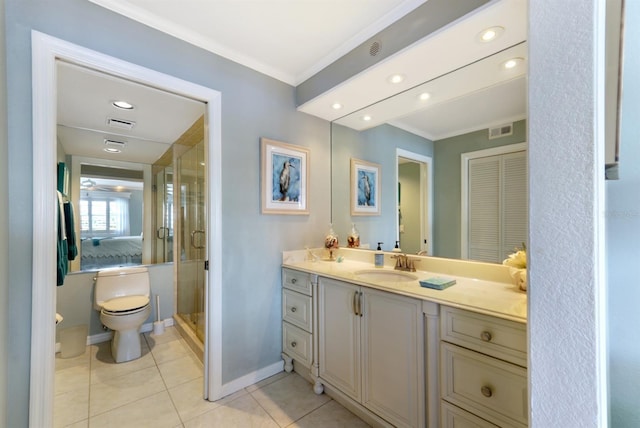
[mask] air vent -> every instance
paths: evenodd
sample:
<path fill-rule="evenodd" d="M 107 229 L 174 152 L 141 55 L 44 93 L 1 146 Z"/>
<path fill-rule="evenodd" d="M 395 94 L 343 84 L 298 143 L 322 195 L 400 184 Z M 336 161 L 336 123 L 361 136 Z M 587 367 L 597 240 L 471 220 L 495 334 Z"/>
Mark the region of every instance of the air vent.
<path fill-rule="evenodd" d="M 370 56 L 376 56 L 381 50 L 381 44 L 379 41 L 375 41 L 370 45 L 369 52 Z"/>
<path fill-rule="evenodd" d="M 109 118 L 107 120 L 107 125 L 117 128 L 122 129 L 130 130 L 135 126 L 135 122 L 121 119 Z"/>
<path fill-rule="evenodd" d="M 111 153 L 120 153 L 124 150 L 126 143 L 124 142 L 114 140 L 106 139 L 104 141 L 105 148 L 104 146 L 104 151 Z"/>
<path fill-rule="evenodd" d="M 489 129 L 489 139 L 493 139 L 511 135 L 513 134 L 513 123 L 502 125 L 492 128 Z"/>

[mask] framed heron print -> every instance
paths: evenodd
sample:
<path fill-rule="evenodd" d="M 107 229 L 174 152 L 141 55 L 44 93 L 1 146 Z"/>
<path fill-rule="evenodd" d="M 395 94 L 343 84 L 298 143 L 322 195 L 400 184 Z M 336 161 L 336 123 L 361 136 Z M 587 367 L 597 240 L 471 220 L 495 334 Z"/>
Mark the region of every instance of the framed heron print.
<path fill-rule="evenodd" d="M 381 165 L 357 159 L 351 158 L 351 216 L 380 215 L 381 200 L 381 191 L 380 187 L 381 177 Z"/>
<path fill-rule="evenodd" d="M 276 141 L 261 137 L 261 144 L 262 214 L 271 214 L 305 215 L 309 214 L 308 202 L 309 178 L 309 152 L 307 148 Z"/>

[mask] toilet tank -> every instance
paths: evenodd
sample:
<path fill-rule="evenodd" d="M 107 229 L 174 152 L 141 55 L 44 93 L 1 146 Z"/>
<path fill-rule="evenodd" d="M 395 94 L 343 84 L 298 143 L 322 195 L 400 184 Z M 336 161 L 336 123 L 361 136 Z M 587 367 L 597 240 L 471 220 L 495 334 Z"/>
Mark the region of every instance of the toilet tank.
<path fill-rule="evenodd" d="M 95 305 L 96 309 L 102 309 L 103 302 L 118 297 L 135 295 L 150 296 L 150 286 L 148 270 L 146 267 L 130 267 L 128 268 L 117 268 L 104 270 L 97 273 L 95 281 Z"/>

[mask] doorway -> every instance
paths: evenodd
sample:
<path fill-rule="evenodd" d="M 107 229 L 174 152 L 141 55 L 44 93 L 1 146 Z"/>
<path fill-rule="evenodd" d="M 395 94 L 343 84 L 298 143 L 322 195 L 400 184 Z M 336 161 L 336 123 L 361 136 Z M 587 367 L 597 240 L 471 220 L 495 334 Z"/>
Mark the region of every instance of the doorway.
<path fill-rule="evenodd" d="M 396 238 L 402 251 L 406 253 L 410 253 L 426 255 L 432 255 L 433 246 L 432 242 L 433 194 L 433 170 L 431 157 L 396 148 L 396 180 L 398 184 L 396 190 L 397 212 L 397 231 Z"/>
<path fill-rule="evenodd" d="M 51 249 L 56 248 L 55 180 L 42 180 L 41 177 L 56 177 L 56 61 L 63 61 L 103 72 L 108 74 L 203 102 L 206 106 L 205 121 L 208 131 L 205 137 L 207 143 L 208 181 L 210 187 L 207 193 L 207 220 L 211 232 L 207 236 L 208 257 L 211 261 L 207 275 L 209 287 L 205 292 L 205 301 L 208 306 L 204 364 L 205 368 L 204 399 L 215 400 L 222 396 L 221 360 L 222 345 L 221 322 L 221 138 L 221 94 L 217 91 L 133 64 L 33 31 L 32 36 L 33 68 L 33 112 L 34 170 L 32 292 L 32 315 L 30 391 L 30 425 L 35 426 L 45 426 L 52 420 L 54 393 L 55 318 L 56 299 L 55 278 L 56 255 Z"/>

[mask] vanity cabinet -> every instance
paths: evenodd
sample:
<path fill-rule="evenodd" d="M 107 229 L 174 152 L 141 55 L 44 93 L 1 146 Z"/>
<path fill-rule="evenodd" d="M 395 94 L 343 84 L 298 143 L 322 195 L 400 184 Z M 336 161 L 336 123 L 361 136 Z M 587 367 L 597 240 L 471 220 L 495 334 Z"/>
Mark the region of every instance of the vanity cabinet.
<path fill-rule="evenodd" d="M 285 362 L 285 371 L 290 372 L 293 368 L 293 361 L 302 366 L 311 369 L 314 359 L 314 310 L 313 291 L 317 276 L 306 273 L 284 268 L 282 272 L 282 340 L 283 358 Z"/>
<path fill-rule="evenodd" d="M 440 362 L 441 386 L 441 419 L 443 427 L 526 427 L 528 418 L 526 328 L 524 324 L 454 308 L 442 306 L 440 322 L 441 327 Z"/>
<path fill-rule="evenodd" d="M 397 427 L 424 427 L 424 340 L 421 301 L 403 296 L 326 278 L 320 278 L 318 288 L 319 375 L 321 383 L 331 386 L 383 419 Z"/>

